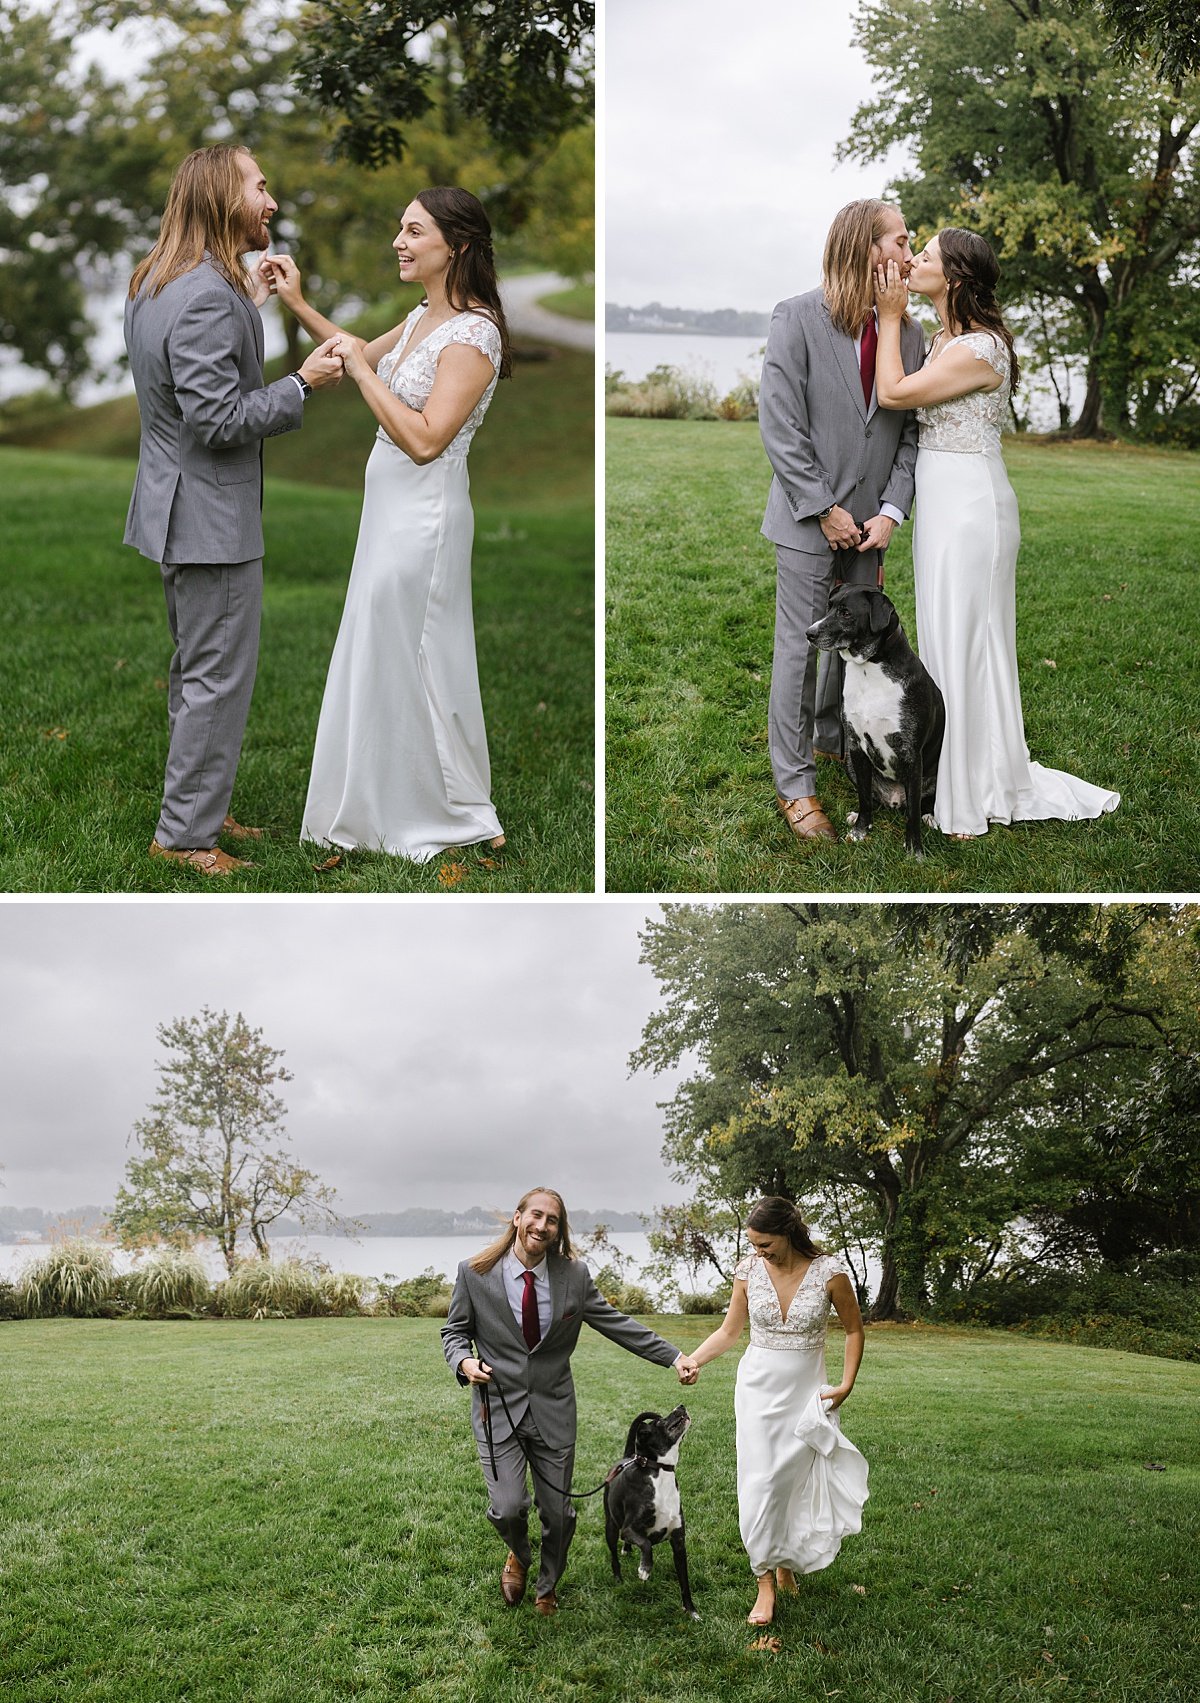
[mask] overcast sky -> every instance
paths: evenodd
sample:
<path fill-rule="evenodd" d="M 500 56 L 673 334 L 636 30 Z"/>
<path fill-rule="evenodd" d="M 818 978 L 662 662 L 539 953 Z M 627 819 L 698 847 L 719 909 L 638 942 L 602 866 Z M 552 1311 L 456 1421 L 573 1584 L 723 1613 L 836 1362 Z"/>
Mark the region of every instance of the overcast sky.
<path fill-rule="evenodd" d="M 878 165 L 836 164 L 835 149 L 848 133 L 853 112 L 873 94 L 870 70 L 851 42 L 853 5 L 847 0 L 609 0 L 606 10 L 606 299 L 635 307 L 655 299 L 672 306 L 769 310 L 778 299 L 817 286 L 826 229 L 837 210 L 851 200 L 881 193 L 888 180 L 903 173 L 907 156 L 897 150 Z"/>
<path fill-rule="evenodd" d="M 242 1012 L 295 1074 L 283 1090 L 294 1153 L 337 1190 L 348 1213 L 427 1206 L 509 1208 L 526 1187 L 542 1182 L 559 1187 L 570 1207 L 643 1211 L 682 1194 L 660 1165 L 661 1119 L 655 1101 L 669 1097 L 671 1085 L 647 1075 L 627 1076 L 626 1062 L 656 1001 L 657 983 L 639 963 L 638 931 L 654 908 L 638 903 L 303 902 L 206 899 L 159 902 L 0 902 L 0 1053 L 5 1087 L 0 1196 L 7 1205 L 62 1209 L 111 1202 L 130 1152 L 125 1139 L 156 1091 L 157 1025 L 210 1007 Z"/>

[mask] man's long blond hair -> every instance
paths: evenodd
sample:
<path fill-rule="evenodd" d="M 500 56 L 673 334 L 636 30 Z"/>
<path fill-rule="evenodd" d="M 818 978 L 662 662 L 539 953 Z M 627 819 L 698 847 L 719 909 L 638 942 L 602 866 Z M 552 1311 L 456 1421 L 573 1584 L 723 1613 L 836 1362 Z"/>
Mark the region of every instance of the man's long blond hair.
<path fill-rule="evenodd" d="M 564 1259 L 574 1259 L 574 1251 L 571 1242 L 566 1208 L 561 1196 L 552 1188 L 536 1187 L 527 1191 L 518 1202 L 514 1212 L 514 1221 L 510 1221 L 506 1229 L 497 1239 L 468 1262 L 472 1270 L 480 1274 L 486 1274 L 505 1256 L 514 1245 L 517 1233 L 515 1217 L 523 1213 L 534 1195 L 546 1195 L 557 1203 L 559 1215 L 559 1227 L 557 1237 L 548 1251 Z"/>
<path fill-rule="evenodd" d="M 898 208 L 879 199 L 869 198 L 850 203 L 837 213 L 827 235 L 822 264 L 822 286 L 833 324 L 840 331 L 852 337 L 858 336 L 874 306 L 874 286 L 871 251 L 872 245 L 884 236 L 889 218 L 899 212 Z"/>
<path fill-rule="evenodd" d="M 131 300 L 148 280 L 148 293 L 155 296 L 170 282 L 196 268 L 207 249 L 214 264 L 237 290 L 248 296 L 252 294 L 241 256 L 245 248 L 245 186 L 238 158 L 250 155 L 245 146 L 224 144 L 199 149 L 188 155 L 178 168 L 170 186 L 156 244 L 132 274 L 128 293 Z"/>

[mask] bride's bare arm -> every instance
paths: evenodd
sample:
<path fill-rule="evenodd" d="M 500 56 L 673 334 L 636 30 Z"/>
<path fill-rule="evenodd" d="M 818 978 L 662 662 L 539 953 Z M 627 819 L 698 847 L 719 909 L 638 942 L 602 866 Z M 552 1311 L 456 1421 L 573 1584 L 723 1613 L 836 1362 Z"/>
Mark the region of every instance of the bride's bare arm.
<path fill-rule="evenodd" d="M 699 1366 L 719 1357 L 737 1344 L 748 1321 L 748 1307 L 745 1281 L 741 1279 L 735 1279 L 730 1303 L 722 1325 L 708 1337 L 692 1352 L 691 1359 Z"/>
<path fill-rule="evenodd" d="M 955 343 L 916 373 L 905 374 L 901 357 L 900 328 L 909 293 L 895 262 L 888 262 L 887 270 L 876 269 L 875 294 L 879 326 L 879 340 L 876 358 L 876 398 L 881 409 L 905 410 L 943 402 L 980 391 L 992 391 L 1001 385 L 1004 377 L 986 361 L 980 360 L 967 344 Z"/>
<path fill-rule="evenodd" d="M 307 333 L 318 343 L 343 333 L 343 329 L 311 306 L 303 296 L 301 275 L 295 262 L 289 255 L 275 255 L 266 257 L 260 268 L 270 277 L 274 293 L 293 314 Z M 364 346 L 364 357 L 373 371 L 377 368 L 379 360 L 393 348 L 400 337 L 406 320 L 402 320 L 394 327 Z"/>
<path fill-rule="evenodd" d="M 451 343 L 440 353 L 433 387 L 422 411 L 410 408 L 379 379 L 366 358 L 368 345 L 344 333 L 334 350 L 343 356 L 347 373 L 359 386 L 362 396 L 391 440 L 419 465 L 436 460 L 458 434 L 485 392 L 495 372 L 491 361 L 482 351 L 468 344 Z"/>
<path fill-rule="evenodd" d="M 845 1331 L 845 1347 L 842 1380 L 829 1394 L 834 1408 L 841 1405 L 853 1388 L 861 1363 L 865 1340 L 862 1318 L 857 1298 L 849 1277 L 839 1272 L 829 1281 L 828 1292 Z"/>

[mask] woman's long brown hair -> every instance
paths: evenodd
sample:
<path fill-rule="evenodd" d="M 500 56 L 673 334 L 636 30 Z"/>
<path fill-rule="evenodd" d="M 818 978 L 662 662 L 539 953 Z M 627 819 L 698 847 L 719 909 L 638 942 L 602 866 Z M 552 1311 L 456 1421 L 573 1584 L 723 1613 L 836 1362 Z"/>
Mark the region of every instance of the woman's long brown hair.
<path fill-rule="evenodd" d="M 132 274 L 128 293 L 131 300 L 146 283 L 149 295 L 156 295 L 170 282 L 196 268 L 207 249 L 212 260 L 231 285 L 249 297 L 252 292 L 243 264 L 245 184 L 238 161 L 250 151 L 243 146 L 222 144 L 195 150 L 179 166 L 170 186 L 156 244 Z"/>
<path fill-rule="evenodd" d="M 982 329 L 1003 340 L 1009 352 L 1011 388 L 1015 389 L 1019 380 L 1019 365 L 1012 336 L 1003 320 L 994 291 L 1000 274 L 999 262 L 990 244 L 979 234 L 957 227 L 947 227 L 938 233 L 937 240 L 942 267 L 947 283 L 947 314 L 952 327 L 958 327 L 958 335 L 970 329 Z"/>
<path fill-rule="evenodd" d="M 495 323 L 502 339 L 498 377 L 510 377 L 512 364 L 511 344 L 496 277 L 491 228 L 484 206 L 472 193 L 459 187 L 441 186 L 423 190 L 411 198 L 424 208 L 453 252 L 446 275 L 446 295 L 451 307 L 459 311 L 480 310 Z"/>

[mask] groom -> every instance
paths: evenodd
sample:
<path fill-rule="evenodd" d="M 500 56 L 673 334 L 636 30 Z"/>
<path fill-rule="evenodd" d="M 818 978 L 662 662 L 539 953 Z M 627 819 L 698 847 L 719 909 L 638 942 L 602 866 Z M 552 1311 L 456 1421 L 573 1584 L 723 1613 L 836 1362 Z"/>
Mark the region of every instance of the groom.
<path fill-rule="evenodd" d="M 246 864 L 216 846 L 219 833 L 258 839 L 261 830 L 241 828 L 228 813 L 256 670 L 262 593 L 262 438 L 299 428 L 308 395 L 341 379 L 343 364 L 323 344 L 293 373 L 264 386 L 261 307 L 272 287 L 261 266 L 248 277 L 241 256 L 268 248 L 270 216 L 277 210 L 258 165 L 245 148 L 224 145 L 195 150 L 179 167 L 170 188 L 156 245 L 133 273 L 125 310 L 125 337 L 141 420 L 139 463 L 123 541 L 160 565 L 174 650 L 167 689 L 170 738 L 161 811 L 150 853 L 220 877 Z"/>
<path fill-rule="evenodd" d="M 834 581 L 882 585 L 882 561 L 895 525 L 906 519 L 913 498 L 918 425 L 910 412 L 878 410 L 873 380 L 878 328 L 873 305 L 874 266 L 895 260 L 905 278 L 913 264 L 908 232 L 900 211 L 877 199 L 852 202 L 836 215 L 825 242 L 822 287 L 778 304 L 770 324 L 760 394 L 760 430 L 774 474 L 761 531 L 777 548 L 776 626 L 769 714 L 769 747 L 779 808 L 798 840 L 833 840 L 837 836 L 817 797 L 814 741 L 826 755 L 842 758 L 841 658 L 829 652 L 818 679 L 818 654 L 805 632 L 824 616 Z M 906 316 L 900 332 L 904 371 L 918 370 L 925 354 L 922 332 Z"/>
<path fill-rule="evenodd" d="M 584 1322 L 632 1353 L 677 1371 L 681 1383 L 695 1383 L 695 1365 L 667 1342 L 610 1306 L 597 1291 L 586 1265 L 572 1257 L 566 1208 L 556 1191 L 538 1188 L 523 1195 L 504 1234 L 480 1254 L 460 1265 L 442 1338 L 445 1357 L 461 1384 L 472 1386 L 472 1423 L 491 1504 L 487 1516 L 509 1550 L 500 1578 L 503 1600 L 512 1607 L 523 1599 L 531 1554 L 527 1525 L 526 1465 L 530 1467 L 541 1526 L 541 1545 L 534 1606 L 543 1615 L 557 1612 L 556 1584 L 564 1568 L 576 1514 L 567 1495 L 574 1463 L 576 1408 L 569 1363 Z"/>

